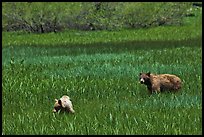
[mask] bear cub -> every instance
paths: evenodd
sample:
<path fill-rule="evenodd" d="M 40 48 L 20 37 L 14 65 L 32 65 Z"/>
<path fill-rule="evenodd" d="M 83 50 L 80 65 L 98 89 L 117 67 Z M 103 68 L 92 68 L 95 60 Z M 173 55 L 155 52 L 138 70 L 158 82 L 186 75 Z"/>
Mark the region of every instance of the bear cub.
<path fill-rule="evenodd" d="M 58 100 L 59 99 L 55 99 L 55 102 L 53 111 L 54 113 L 59 111 L 62 112 L 75 113 L 75 111 L 74 111 L 72 103 L 69 96 L 65 95 L 64 95 Z"/>
<path fill-rule="evenodd" d="M 146 85 L 148 90 L 150 94 L 154 92 L 171 91 L 177 91 L 181 88 L 181 84 L 182 84 L 181 80 L 178 76 L 170 74 L 152 74 L 149 72 L 147 73 L 140 73 L 139 75 L 139 79 L 141 84 L 145 84 Z"/>

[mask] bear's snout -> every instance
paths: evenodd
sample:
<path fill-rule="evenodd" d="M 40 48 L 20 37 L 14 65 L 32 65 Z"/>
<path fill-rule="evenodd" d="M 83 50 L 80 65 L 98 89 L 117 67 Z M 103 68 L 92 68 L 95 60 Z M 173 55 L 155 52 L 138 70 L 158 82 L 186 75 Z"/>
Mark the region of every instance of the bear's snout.
<path fill-rule="evenodd" d="M 142 83 L 143 85 L 145 81 L 142 77 L 140 80 L 141 85 Z"/>

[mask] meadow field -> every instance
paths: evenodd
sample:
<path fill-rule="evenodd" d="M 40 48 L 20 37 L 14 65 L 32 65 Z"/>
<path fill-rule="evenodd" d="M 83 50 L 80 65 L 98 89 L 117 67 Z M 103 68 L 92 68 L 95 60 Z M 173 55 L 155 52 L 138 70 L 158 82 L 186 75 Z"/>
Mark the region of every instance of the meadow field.
<path fill-rule="evenodd" d="M 201 19 L 192 23 L 194 19 L 189 18 L 186 25 L 181 27 L 173 26 L 158 27 L 147 29 L 112 31 L 72 31 L 56 33 L 42 34 L 28 34 L 20 32 L 2 32 L 3 37 L 2 46 L 2 134 L 9 135 L 31 134 L 40 135 L 50 135 L 54 134 L 71 135 L 165 135 L 202 135 L 202 29 Z M 182 79 L 183 83 L 182 89 L 176 93 L 166 93 L 148 95 L 147 87 L 139 83 L 139 72 L 150 72 L 155 73 L 169 73 L 177 75 Z M 59 99 L 64 94 L 69 95 L 73 103 L 75 114 L 56 114 L 52 113 L 55 98 Z"/>

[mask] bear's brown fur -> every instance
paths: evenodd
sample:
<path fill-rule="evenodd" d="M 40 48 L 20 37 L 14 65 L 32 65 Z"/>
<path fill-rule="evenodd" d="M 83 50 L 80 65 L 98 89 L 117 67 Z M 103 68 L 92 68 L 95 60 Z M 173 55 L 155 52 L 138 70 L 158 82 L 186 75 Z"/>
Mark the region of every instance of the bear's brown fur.
<path fill-rule="evenodd" d="M 140 73 L 139 76 L 140 82 L 141 84 L 145 84 L 147 86 L 149 93 L 155 92 L 170 91 L 176 91 L 180 89 L 181 88 L 181 84 L 182 84 L 181 80 L 178 76 L 170 74 L 161 74 L 157 75 L 155 74 L 151 74 L 150 72 L 148 73 Z"/>
<path fill-rule="evenodd" d="M 75 111 L 74 111 L 72 103 L 69 97 L 70 96 L 63 95 L 65 96 L 63 96 L 58 100 L 59 99 L 55 99 L 55 102 L 53 112 L 58 112 L 58 111 L 62 112 L 66 112 L 75 113 Z"/>

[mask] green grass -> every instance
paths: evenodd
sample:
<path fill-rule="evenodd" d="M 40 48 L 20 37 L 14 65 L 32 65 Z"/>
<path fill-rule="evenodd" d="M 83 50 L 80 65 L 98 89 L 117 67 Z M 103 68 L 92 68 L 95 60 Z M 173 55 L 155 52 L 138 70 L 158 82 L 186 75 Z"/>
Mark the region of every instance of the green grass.
<path fill-rule="evenodd" d="M 3 89 L 3 133 L 6 134 L 201 134 L 201 112 L 202 108 L 201 101 L 201 89 L 201 47 L 197 46 L 189 47 L 181 47 L 174 48 L 166 48 L 143 50 L 137 50 L 136 46 L 134 50 L 126 50 L 122 53 L 115 52 L 109 53 L 103 53 L 70 55 L 65 55 L 67 49 L 59 47 L 55 49 L 58 54 L 53 53 L 53 48 L 47 48 L 46 52 L 34 47 L 27 48 L 18 46 L 15 50 L 15 63 L 12 68 L 9 63 L 9 52 L 8 48 L 3 48 L 3 79 L 2 83 Z M 166 93 L 149 96 L 146 87 L 138 83 L 138 73 L 144 71 L 149 71 L 159 73 L 173 73 L 180 76 L 184 84 L 182 89 L 179 93 L 173 94 Z M 76 114 L 72 115 L 64 115 L 52 114 L 53 107 L 55 98 L 58 98 L 64 94 L 68 94 L 72 98 Z M 19 62 L 24 59 L 22 64 Z"/>
<path fill-rule="evenodd" d="M 17 135 L 22 134 L 59 134 L 68 135 L 72 134 L 105 135 L 113 134 L 160 135 L 179 135 L 181 134 L 192 135 L 202 134 L 202 74 L 201 70 L 202 66 L 201 25 L 189 25 L 192 19 L 188 18 L 184 27 L 161 27 L 144 30 L 125 30 L 117 32 L 80 32 L 72 31 L 54 34 L 45 34 L 39 35 L 35 34 L 11 33 L 3 33 L 2 62 L 2 133 L 8 135 L 13 134 Z M 140 72 L 149 72 L 156 73 L 169 73 L 178 75 L 183 80 L 183 88 L 177 93 L 166 93 L 149 95 L 146 87 L 138 83 L 138 76 Z M 59 98 L 65 94 L 70 96 L 74 106 L 75 114 L 53 114 L 52 111 L 55 98 Z M 10 63 L 12 58 L 14 58 L 14 63 Z"/>
<path fill-rule="evenodd" d="M 97 43 L 102 43 L 106 44 L 111 42 L 112 43 L 124 42 L 135 41 L 133 42 L 140 41 L 162 41 L 175 40 L 177 41 L 182 40 L 193 39 L 199 37 L 202 33 L 202 29 L 197 30 L 189 29 L 190 28 L 186 26 L 180 27 L 176 27 L 169 26 L 165 27 L 161 27 L 153 28 L 148 29 L 145 31 L 141 29 L 137 30 L 132 30 L 110 31 L 112 32 L 104 31 L 99 31 L 101 32 L 95 31 L 91 32 L 81 31 L 74 31 L 62 32 L 55 34 L 56 33 L 44 34 L 21 34 L 10 32 L 3 32 L 3 47 L 15 45 L 20 46 L 26 45 L 27 46 L 43 46 L 41 45 L 50 46 L 64 46 L 68 47 L 74 45 L 82 44 L 82 43 L 87 46 L 90 44 Z M 47 41 L 49 38 L 49 42 Z M 14 39 L 11 41 L 9 40 Z"/>

